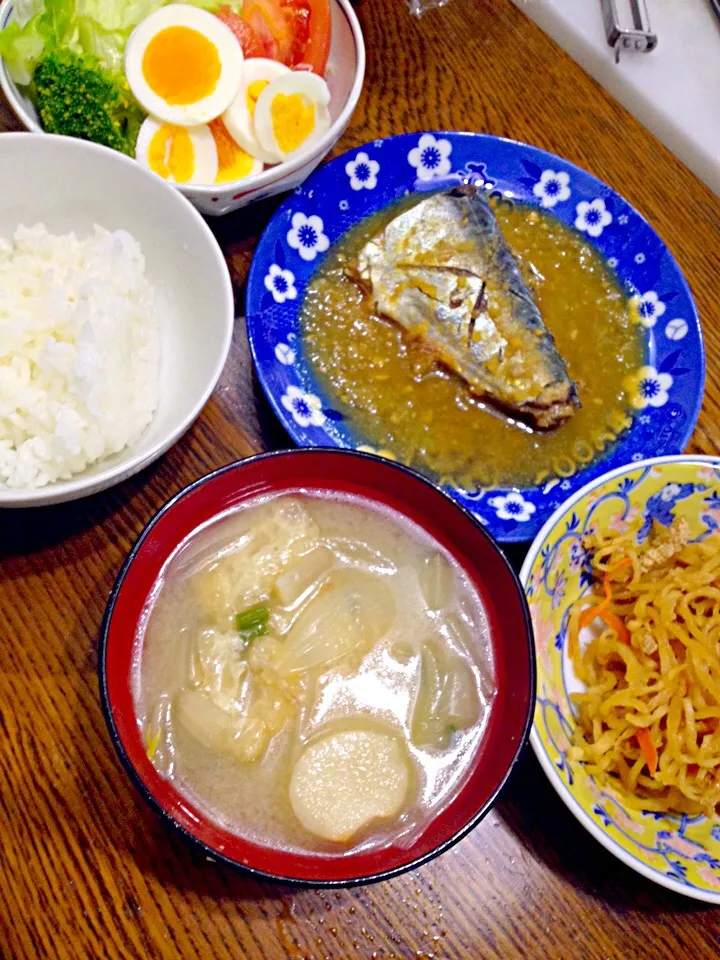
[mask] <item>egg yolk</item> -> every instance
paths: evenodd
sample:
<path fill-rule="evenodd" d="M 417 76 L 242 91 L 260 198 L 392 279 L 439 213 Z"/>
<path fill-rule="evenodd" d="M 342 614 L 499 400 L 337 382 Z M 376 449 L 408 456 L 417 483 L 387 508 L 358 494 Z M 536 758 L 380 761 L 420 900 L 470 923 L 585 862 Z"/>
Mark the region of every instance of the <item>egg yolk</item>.
<path fill-rule="evenodd" d="M 257 80 L 248 85 L 246 93 L 246 103 L 248 112 L 250 117 L 254 117 L 257 101 L 260 95 L 270 82 L 266 80 Z"/>
<path fill-rule="evenodd" d="M 148 150 L 148 165 L 151 170 L 165 179 L 171 178 L 178 183 L 184 183 L 189 181 L 193 175 L 195 163 L 195 150 L 190 136 L 186 128 L 164 124 L 155 133 L 150 142 Z"/>
<path fill-rule="evenodd" d="M 171 26 L 157 32 L 148 43 L 142 59 L 142 73 L 151 90 L 169 105 L 185 105 L 198 102 L 213 93 L 221 74 L 221 63 L 217 48 L 208 38 L 196 30 L 183 26 Z"/>
<path fill-rule="evenodd" d="M 279 150 L 284 154 L 289 153 L 298 148 L 313 131 L 315 126 L 315 108 L 313 103 L 298 93 L 287 95 L 279 93 L 273 98 L 270 110 L 272 121 L 273 134 Z"/>
<path fill-rule="evenodd" d="M 254 158 L 236 144 L 229 134 L 223 122 L 219 118 L 208 124 L 216 144 L 218 155 L 218 172 L 215 182 L 222 183 L 242 179 L 250 173 L 254 165 Z"/>

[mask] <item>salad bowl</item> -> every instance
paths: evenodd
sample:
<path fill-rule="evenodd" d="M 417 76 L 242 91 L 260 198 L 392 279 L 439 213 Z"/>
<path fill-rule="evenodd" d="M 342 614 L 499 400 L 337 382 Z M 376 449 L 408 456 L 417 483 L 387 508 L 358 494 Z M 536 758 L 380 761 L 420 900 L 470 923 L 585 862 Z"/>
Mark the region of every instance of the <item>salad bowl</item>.
<path fill-rule="evenodd" d="M 213 216 L 225 214 L 259 200 L 293 189 L 301 184 L 329 153 L 347 126 L 361 92 L 365 70 L 365 47 L 359 22 L 349 0 L 330 0 L 331 40 L 325 75 L 331 96 L 329 107 L 331 126 L 320 138 L 296 151 L 291 159 L 240 180 L 214 185 L 182 184 L 174 185 L 202 214 Z M 33 102 L 12 79 L 5 61 L 0 58 L 0 86 L 13 112 L 28 131 L 45 133 Z M 14 23 L 18 4 L 16 0 L 3 0 L 0 4 L 0 31 Z"/>

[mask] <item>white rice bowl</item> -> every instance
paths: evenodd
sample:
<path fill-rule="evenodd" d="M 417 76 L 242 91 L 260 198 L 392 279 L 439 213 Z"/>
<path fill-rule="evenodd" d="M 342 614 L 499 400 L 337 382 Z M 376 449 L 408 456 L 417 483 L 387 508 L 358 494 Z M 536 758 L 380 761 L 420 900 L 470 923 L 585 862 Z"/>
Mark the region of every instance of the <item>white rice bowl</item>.
<path fill-rule="evenodd" d="M 159 376 L 159 309 L 154 290 L 145 275 L 145 260 L 139 243 L 125 230 L 107 231 L 97 225 L 88 237 L 50 234 L 42 223 L 32 227 L 18 226 L 13 238 L 0 237 L 0 484 L 12 489 L 37 488 L 59 480 L 65 480 L 133 443 L 150 423 L 158 402 Z"/>
<path fill-rule="evenodd" d="M 0 365 L 8 366 L 7 337 L 19 338 L 19 367 L 0 391 L 0 432 L 5 450 L 0 455 L 0 509 L 48 506 L 92 495 L 120 483 L 152 464 L 188 430 L 215 388 L 228 355 L 235 316 L 232 287 L 226 261 L 214 235 L 194 208 L 170 185 L 127 156 L 86 141 L 42 134 L 8 133 L 0 136 L 0 162 L 5 190 L 0 208 L 0 238 L 11 244 L 20 225 L 46 224 L 48 234 L 66 238 L 72 234 L 88 250 L 82 280 L 75 279 L 78 291 L 88 281 L 83 300 L 101 313 L 90 324 L 80 309 L 73 321 L 83 334 L 61 335 L 54 312 L 29 310 L 23 323 L 37 323 L 36 337 L 56 341 L 45 351 L 14 322 L 20 314 L 13 309 L 13 321 L 8 324 L 8 303 L 17 304 L 17 277 L 0 280 L 5 305 L 0 311 Z M 147 286 L 154 292 L 157 339 L 153 348 L 153 324 L 137 317 L 126 302 L 130 291 L 152 298 Z M 52 304 L 68 311 L 64 282 L 58 281 Z M 64 239 L 57 250 L 47 251 L 48 262 L 66 255 Z M 97 276 L 108 256 L 114 269 Z M 141 279 L 139 255 L 133 237 L 146 263 Z M 48 298 L 52 286 L 35 281 Z M 94 233 L 99 223 L 112 237 Z M 23 275 L 39 267 L 22 267 Z M 0 262 L 9 255 L 5 246 Z M 21 262 L 18 250 L 12 259 Z"/>

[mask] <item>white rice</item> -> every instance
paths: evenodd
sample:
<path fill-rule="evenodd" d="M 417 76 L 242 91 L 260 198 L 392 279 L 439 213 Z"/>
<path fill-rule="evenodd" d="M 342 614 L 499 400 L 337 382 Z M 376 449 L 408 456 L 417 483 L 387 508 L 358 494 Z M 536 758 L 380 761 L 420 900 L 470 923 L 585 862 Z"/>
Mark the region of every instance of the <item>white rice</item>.
<path fill-rule="evenodd" d="M 159 369 L 159 312 L 154 291 L 145 274 L 145 262 L 139 243 L 126 231 L 109 232 L 96 226 L 93 235 L 80 241 L 75 235 L 54 236 L 41 224 L 31 227 L 19 226 L 11 242 L 0 238 L 0 487 L 35 488 L 72 476 L 134 442 L 150 422 L 158 401 Z"/>

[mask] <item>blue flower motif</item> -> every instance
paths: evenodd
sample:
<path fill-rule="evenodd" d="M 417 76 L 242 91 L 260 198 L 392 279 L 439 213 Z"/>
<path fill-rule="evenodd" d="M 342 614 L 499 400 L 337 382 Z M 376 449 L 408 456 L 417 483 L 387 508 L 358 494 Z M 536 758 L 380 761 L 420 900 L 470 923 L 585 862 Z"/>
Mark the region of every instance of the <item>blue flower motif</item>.
<path fill-rule="evenodd" d="M 601 235 L 605 227 L 611 223 L 613 218 L 611 213 L 607 209 L 603 199 L 598 198 L 590 202 L 584 200 L 577 205 L 576 212 L 575 227 L 579 230 L 587 233 L 590 237 L 597 238 Z"/>
<path fill-rule="evenodd" d="M 667 861 L 671 868 L 666 873 L 667 875 L 684 881 L 687 877 L 687 866 L 679 862 L 670 860 L 668 857 Z"/>
<path fill-rule="evenodd" d="M 494 508 L 499 519 L 508 521 L 513 520 L 519 522 L 527 522 L 536 511 L 536 507 L 530 502 L 525 500 L 519 492 L 511 492 L 504 496 L 497 496 L 493 497 L 488 500 L 489 505 Z"/>
<path fill-rule="evenodd" d="M 658 408 L 663 406 L 668 402 L 670 390 L 674 382 L 673 376 L 666 372 L 660 372 L 654 366 L 647 365 L 642 367 L 634 374 L 627 378 L 627 382 L 630 388 L 630 397 L 632 405 L 639 410 L 649 407 Z"/>
<path fill-rule="evenodd" d="M 676 503 L 691 496 L 695 489 L 695 485 L 691 483 L 669 483 L 649 498 L 646 504 L 644 514 L 645 520 L 637 536 L 637 541 L 640 545 L 646 540 L 651 530 L 654 521 L 659 523 L 666 527 L 670 526 L 674 520 L 674 510 Z"/>
<path fill-rule="evenodd" d="M 594 805 L 592 811 L 596 816 L 602 820 L 603 825 L 607 827 L 613 825 L 613 820 L 612 818 L 603 807 L 599 805 Z"/>
<path fill-rule="evenodd" d="M 635 310 L 638 320 L 642 326 L 648 329 L 653 327 L 657 321 L 666 311 L 666 303 L 659 299 L 658 295 L 654 290 L 650 290 L 639 296 L 632 297 L 631 304 Z"/>
<path fill-rule="evenodd" d="M 281 398 L 282 405 L 292 416 L 295 422 L 301 427 L 316 426 L 322 426 L 326 419 L 320 399 L 316 395 L 308 393 L 293 385 L 289 385 Z"/>
<path fill-rule="evenodd" d="M 573 573 L 588 563 L 588 554 L 582 545 L 581 540 L 575 539 L 570 547 L 569 556 L 569 563 L 570 569 Z"/>
<path fill-rule="evenodd" d="M 431 134 L 424 134 L 419 140 L 417 146 L 408 153 L 408 163 L 417 170 L 417 175 L 420 180 L 426 181 L 439 177 L 446 176 L 451 171 L 451 162 L 449 158 L 452 151 L 452 144 L 444 138 L 436 138 Z"/>
<path fill-rule="evenodd" d="M 549 169 L 543 171 L 540 180 L 533 186 L 533 193 L 540 201 L 541 206 L 547 209 L 553 208 L 558 203 L 569 199 L 571 192 L 569 185 L 570 178 L 566 172 L 559 172 Z"/>
<path fill-rule="evenodd" d="M 318 254 L 326 251 L 329 246 L 329 238 L 325 235 L 323 220 L 317 215 L 308 216 L 299 212 L 293 215 L 291 222 L 291 228 L 287 234 L 287 241 L 290 247 L 298 252 L 301 258 L 306 261 L 314 260 Z"/>
<path fill-rule="evenodd" d="M 345 168 L 346 173 L 349 178 L 349 183 L 352 190 L 357 191 L 364 189 L 371 190 L 375 188 L 377 184 L 377 175 L 380 169 L 380 164 L 376 161 L 370 158 L 366 152 L 362 151 L 357 154 L 354 160 L 348 161 Z"/>
<path fill-rule="evenodd" d="M 264 284 L 266 288 L 272 295 L 274 301 L 281 304 L 288 300 L 292 300 L 297 297 L 297 293 L 294 274 L 290 271 L 282 268 L 276 264 L 272 264 L 267 274 L 264 279 Z"/>

